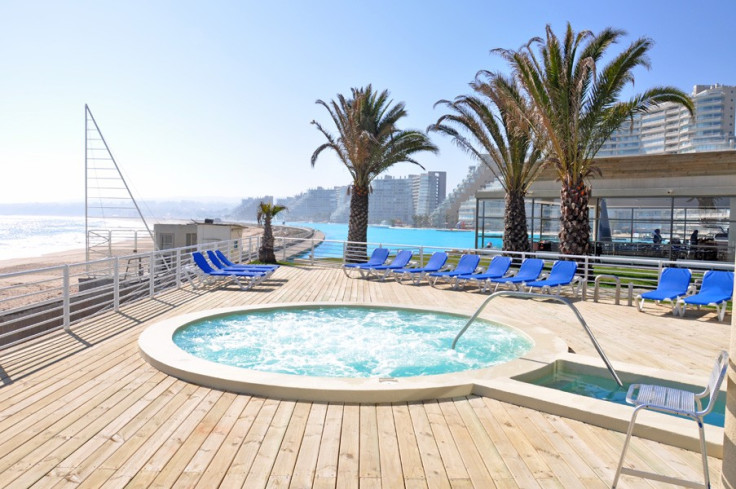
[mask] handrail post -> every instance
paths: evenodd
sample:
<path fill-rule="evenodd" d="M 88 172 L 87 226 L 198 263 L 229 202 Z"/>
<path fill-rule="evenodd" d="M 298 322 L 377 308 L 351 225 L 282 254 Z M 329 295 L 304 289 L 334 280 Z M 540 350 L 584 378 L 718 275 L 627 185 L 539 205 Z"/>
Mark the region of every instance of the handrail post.
<path fill-rule="evenodd" d="M 63 327 L 65 331 L 70 331 L 70 270 L 69 265 L 64 265 L 63 272 Z"/>
<path fill-rule="evenodd" d="M 155 290 L 155 252 L 151 252 L 149 260 L 149 297 L 153 297 Z"/>
<path fill-rule="evenodd" d="M 113 264 L 113 308 L 115 312 L 119 312 L 120 302 L 120 286 L 119 263 L 119 258 L 115 256 Z"/>
<path fill-rule="evenodd" d="M 182 283 L 182 275 L 181 254 L 181 250 L 177 248 L 176 253 L 176 258 L 175 275 L 176 287 L 181 289 Z"/>
<path fill-rule="evenodd" d="M 315 241 L 313 237 L 311 240 L 310 265 L 314 266 L 315 260 Z"/>
<path fill-rule="evenodd" d="M 584 301 L 588 300 L 588 280 L 590 267 L 589 269 L 590 264 L 590 260 L 586 254 L 585 259 L 585 272 L 583 275 L 583 289 L 580 295 Z"/>

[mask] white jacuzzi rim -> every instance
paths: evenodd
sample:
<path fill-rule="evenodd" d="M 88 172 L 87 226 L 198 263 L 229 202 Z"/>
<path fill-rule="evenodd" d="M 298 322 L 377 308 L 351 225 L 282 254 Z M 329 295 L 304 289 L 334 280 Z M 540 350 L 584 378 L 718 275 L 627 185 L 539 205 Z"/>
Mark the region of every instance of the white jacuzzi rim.
<path fill-rule="evenodd" d="M 566 344 L 546 328 L 531 325 L 523 329 L 492 321 L 529 338 L 534 345 L 527 353 L 518 358 L 502 364 L 485 368 L 437 375 L 394 378 L 389 379 L 317 377 L 265 372 L 220 364 L 197 357 L 179 348 L 173 341 L 174 332 L 197 320 L 243 312 L 278 310 L 289 308 L 352 307 L 398 309 L 420 312 L 429 312 L 469 317 L 455 310 L 439 307 L 419 307 L 415 305 L 382 303 L 328 302 L 298 303 L 290 302 L 230 307 L 206 310 L 180 315 L 151 325 L 140 335 L 138 344 L 143 356 L 151 365 L 168 374 L 196 384 L 228 391 L 285 399 L 317 401 L 366 402 L 385 402 L 434 399 L 470 395 L 476 382 L 514 376 L 539 368 L 540 362 L 545 364 L 553 361 L 568 350 Z"/>

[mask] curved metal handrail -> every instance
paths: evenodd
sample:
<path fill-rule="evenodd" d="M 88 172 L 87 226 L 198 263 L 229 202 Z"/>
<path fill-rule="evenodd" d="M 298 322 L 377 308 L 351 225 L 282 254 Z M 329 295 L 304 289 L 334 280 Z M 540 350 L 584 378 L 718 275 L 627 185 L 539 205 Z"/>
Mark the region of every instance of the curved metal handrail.
<path fill-rule="evenodd" d="M 559 296 L 517 291 L 500 291 L 492 294 L 483 302 L 474 314 L 456 336 L 453 341 L 451 348 L 455 349 L 458 340 L 476 319 L 489 302 L 499 296 L 507 296 L 528 299 L 537 299 L 551 300 L 565 304 L 571 308 L 591 340 L 595 348 L 619 387 L 623 387 L 623 383 L 613 368 L 610 362 L 597 341 L 589 327 L 577 308 L 567 299 Z"/>

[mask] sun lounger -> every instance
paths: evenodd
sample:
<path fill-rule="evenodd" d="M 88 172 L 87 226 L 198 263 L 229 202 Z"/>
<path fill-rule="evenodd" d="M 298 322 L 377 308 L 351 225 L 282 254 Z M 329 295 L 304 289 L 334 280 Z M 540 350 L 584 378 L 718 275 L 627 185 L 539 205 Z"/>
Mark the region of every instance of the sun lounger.
<path fill-rule="evenodd" d="M 511 284 L 519 291 L 523 285 L 528 282 L 532 282 L 538 279 L 542 271 L 545 262 L 541 259 L 533 258 L 528 258 L 523 261 L 519 270 L 515 275 L 508 277 L 504 277 L 490 280 L 490 282 L 495 284 L 494 293 L 501 284 Z"/>
<path fill-rule="evenodd" d="M 450 271 L 434 272 L 428 274 L 431 286 L 435 286 L 440 279 L 451 280 L 458 276 L 472 274 L 478 266 L 480 259 L 480 255 L 463 255 L 454 269 Z"/>
<path fill-rule="evenodd" d="M 199 252 L 193 252 L 192 257 L 200 272 L 200 275 L 203 283 L 208 281 L 217 280 L 233 280 L 239 285 L 241 289 L 246 290 L 251 288 L 266 277 L 265 272 L 254 272 L 242 270 L 241 271 L 233 270 L 216 270 L 208 263 L 203 254 Z"/>
<path fill-rule="evenodd" d="M 214 250 L 215 254 L 221 263 L 228 267 L 240 267 L 254 269 L 256 270 L 261 269 L 271 269 L 275 270 L 281 266 L 277 264 L 236 264 L 229 260 L 224 253 L 220 250 Z"/>
<path fill-rule="evenodd" d="M 258 266 L 242 264 L 243 265 L 234 264 L 230 265 L 226 265 L 213 250 L 208 250 L 207 255 L 210 261 L 214 266 L 215 269 L 226 271 L 228 270 L 260 272 L 270 275 L 280 266 L 277 265 L 266 265 Z"/>
<path fill-rule="evenodd" d="M 734 273 L 727 271 L 720 271 L 710 270 L 705 273 L 702 284 L 698 293 L 678 300 L 679 315 L 684 317 L 685 309 L 688 304 L 695 305 L 699 308 L 704 305 L 710 305 L 715 306 L 719 321 L 723 321 L 728 304 L 732 297 L 734 284 Z"/>
<path fill-rule="evenodd" d="M 435 252 L 430 258 L 425 266 L 417 268 L 404 268 L 393 271 L 394 276 L 400 284 L 404 278 L 409 277 L 414 284 L 418 285 L 424 277 L 430 273 L 440 271 L 447 261 L 448 255 L 444 252 Z"/>
<path fill-rule="evenodd" d="M 367 270 L 373 267 L 383 265 L 389 254 L 389 250 L 385 248 L 376 248 L 367 262 L 357 263 L 347 263 L 343 265 L 343 270 L 346 276 L 350 277 L 348 270 Z"/>
<path fill-rule="evenodd" d="M 461 282 L 476 282 L 481 291 L 486 291 L 486 284 L 490 284 L 490 280 L 504 277 L 508 271 L 512 261 L 511 257 L 496 255 L 491 261 L 486 271 L 482 273 L 476 274 L 461 275 L 456 277 L 456 286 Z"/>
<path fill-rule="evenodd" d="M 577 296 L 577 291 L 574 285 L 580 281 L 575 275 L 577 270 L 577 263 L 574 261 L 568 261 L 558 260 L 553 265 L 549 275 L 546 279 L 529 282 L 525 283 L 525 286 L 529 287 L 529 293 L 535 288 L 540 289 L 541 293 L 547 292 L 551 293 L 552 288 L 557 288 L 556 294 L 559 295 L 563 286 L 570 285 L 574 296 Z"/>
<path fill-rule="evenodd" d="M 677 304 L 679 298 L 687 295 L 690 286 L 691 272 L 689 269 L 679 268 L 664 268 L 661 274 L 657 288 L 654 290 L 640 294 L 637 298 L 638 307 L 639 311 L 643 311 L 643 306 L 646 299 L 652 300 L 657 302 L 668 301 L 671 303 L 674 314 L 676 312 Z"/>
<path fill-rule="evenodd" d="M 393 271 L 403 269 L 410 261 L 413 255 L 413 252 L 409 250 L 400 250 L 390 264 L 374 266 L 367 269 L 359 269 L 361 276 L 365 273 L 367 278 L 368 277 L 373 274 L 380 275 L 380 279 L 383 280 Z"/>

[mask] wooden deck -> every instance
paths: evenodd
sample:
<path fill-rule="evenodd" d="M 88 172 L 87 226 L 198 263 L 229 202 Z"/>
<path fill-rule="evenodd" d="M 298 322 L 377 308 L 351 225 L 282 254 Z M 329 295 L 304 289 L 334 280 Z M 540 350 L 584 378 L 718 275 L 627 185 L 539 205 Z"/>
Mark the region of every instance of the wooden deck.
<path fill-rule="evenodd" d="M 472 291 L 439 290 L 429 287 L 346 279 L 340 270 L 282 267 L 273 279 L 248 292 L 234 287 L 211 290 L 181 289 L 152 300 L 146 300 L 73 327 L 73 334 L 58 332 L 37 341 L 0 352 L 0 487 L 119 487 L 448 488 L 609 488 L 625 435 L 484 397 L 474 397 L 392 404 L 358 404 L 295 402 L 229 393 L 189 384 L 155 370 L 140 357 L 136 341 L 142 329 L 158 320 L 196 310 L 256 303 L 331 301 L 389 303 L 453 307 L 470 315 L 486 296 Z M 610 359 L 706 375 L 718 350 L 729 347 L 730 319 L 718 324 L 712 312 L 689 311 L 686 319 L 673 318 L 666 308 L 652 305 L 643 315 L 633 307 L 577 302 Z M 595 356 L 592 345 L 570 312 L 563 306 L 500 298 L 492 315 L 512 325 L 542 324 L 555 331 L 580 355 Z M 638 468 L 701 481 L 700 454 L 634 438 L 628 460 Z M 673 487 L 624 476 L 619 487 Z M 721 460 L 710 458 L 713 487 L 720 487 Z"/>

